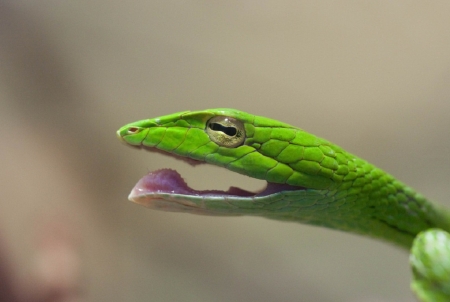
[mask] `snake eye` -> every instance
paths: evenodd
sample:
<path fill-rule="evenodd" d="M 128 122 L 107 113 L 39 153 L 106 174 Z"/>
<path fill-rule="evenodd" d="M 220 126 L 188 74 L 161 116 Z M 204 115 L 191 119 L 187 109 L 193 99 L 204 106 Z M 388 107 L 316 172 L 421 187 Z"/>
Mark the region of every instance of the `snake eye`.
<path fill-rule="evenodd" d="M 222 116 L 217 116 L 212 118 L 207 122 L 206 131 L 212 141 L 219 145 L 224 147 L 231 148 L 236 147 L 242 145 L 245 139 L 245 131 L 244 126 L 242 122 L 233 118 Z"/>

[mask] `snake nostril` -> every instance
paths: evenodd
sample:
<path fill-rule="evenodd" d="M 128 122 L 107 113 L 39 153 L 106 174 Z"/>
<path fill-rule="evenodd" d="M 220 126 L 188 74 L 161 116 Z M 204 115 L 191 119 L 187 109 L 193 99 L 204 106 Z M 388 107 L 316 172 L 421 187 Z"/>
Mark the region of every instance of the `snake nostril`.
<path fill-rule="evenodd" d="M 127 130 L 128 134 L 134 134 L 138 132 L 139 132 L 140 128 L 139 130 L 139 127 L 131 127 Z"/>

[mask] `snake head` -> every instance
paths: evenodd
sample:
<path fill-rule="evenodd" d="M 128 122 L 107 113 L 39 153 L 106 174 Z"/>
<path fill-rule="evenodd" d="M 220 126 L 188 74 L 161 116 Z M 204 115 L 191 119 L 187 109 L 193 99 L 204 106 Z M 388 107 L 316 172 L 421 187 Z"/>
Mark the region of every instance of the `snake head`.
<path fill-rule="evenodd" d="M 176 171 L 169 169 L 164 169 L 150 173 L 140 180 L 129 196 L 130 200 L 150 207 L 176 211 L 191 211 L 197 213 L 243 214 L 241 210 L 235 212 L 228 202 L 235 197 L 241 204 L 245 202 L 254 203 L 255 198 L 273 197 L 277 194 L 289 194 L 296 191 L 331 189 L 340 178 L 338 161 L 339 156 L 337 147 L 331 147 L 328 142 L 293 126 L 274 120 L 245 113 L 237 110 L 220 108 L 200 111 L 185 111 L 156 118 L 143 120 L 128 124 L 120 128 L 117 132 L 118 137 L 128 145 L 169 155 L 174 158 L 183 160 L 192 165 L 203 163 L 215 165 L 250 177 L 267 181 L 267 187 L 258 192 L 252 192 L 233 187 L 226 191 L 211 190 L 201 191 L 191 189 Z M 216 203 L 213 211 L 204 202 Z"/>

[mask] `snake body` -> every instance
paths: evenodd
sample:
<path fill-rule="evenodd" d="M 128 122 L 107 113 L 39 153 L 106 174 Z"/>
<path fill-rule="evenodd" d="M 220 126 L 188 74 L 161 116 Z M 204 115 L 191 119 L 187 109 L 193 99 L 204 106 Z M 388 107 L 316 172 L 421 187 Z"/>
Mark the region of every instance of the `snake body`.
<path fill-rule="evenodd" d="M 251 177 L 267 181 L 267 187 L 259 192 L 253 193 L 237 188 L 231 188 L 227 191 L 198 191 L 190 188 L 176 171 L 165 169 L 149 173 L 140 180 L 130 194 L 128 199 L 151 208 L 210 215 L 252 215 L 287 221 L 295 221 L 369 236 L 385 240 L 412 251 L 410 259 L 414 278 L 411 287 L 421 301 L 450 301 L 450 234 L 450 216 L 447 211 L 430 202 L 421 195 L 389 174 L 330 142 L 296 127 L 268 118 L 254 115 L 233 109 L 219 109 L 196 111 L 186 111 L 124 125 L 117 133 L 121 140 L 130 145 L 168 154 L 193 164 L 208 163 Z"/>

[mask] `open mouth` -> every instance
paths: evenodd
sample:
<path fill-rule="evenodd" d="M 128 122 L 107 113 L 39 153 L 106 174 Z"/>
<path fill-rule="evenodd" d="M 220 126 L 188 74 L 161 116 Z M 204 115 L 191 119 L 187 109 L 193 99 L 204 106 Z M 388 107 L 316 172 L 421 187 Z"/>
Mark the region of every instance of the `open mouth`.
<path fill-rule="evenodd" d="M 149 173 L 139 180 L 132 192 L 132 195 L 147 195 L 164 193 L 169 194 L 203 196 L 234 196 L 249 197 L 257 194 L 235 187 L 230 187 L 227 191 L 217 190 L 196 190 L 188 186 L 186 182 L 176 170 L 170 169 L 161 169 Z"/>
<path fill-rule="evenodd" d="M 274 194 L 285 191 L 301 190 L 305 188 L 289 185 L 266 182 L 266 187 L 256 192 L 253 192 L 233 186 L 226 190 L 198 190 L 191 188 L 177 171 L 172 169 L 161 169 L 149 173 L 140 179 L 132 190 L 129 196 L 129 200 L 148 207 L 166 210 L 175 210 L 180 207 L 180 203 L 185 207 L 198 207 L 198 203 L 192 203 L 193 199 L 204 200 L 212 199 L 217 200 L 224 200 L 234 199 L 249 200 Z M 188 158 L 178 156 L 154 148 L 140 147 L 152 152 L 160 153 L 186 162 L 193 166 L 206 163 Z M 174 208 L 173 202 L 179 203 Z"/>
<path fill-rule="evenodd" d="M 139 180 L 133 189 L 130 198 L 144 195 L 149 196 L 153 194 L 170 194 L 200 196 L 228 196 L 251 197 L 258 197 L 265 196 L 283 191 L 296 190 L 302 189 L 300 187 L 296 187 L 284 184 L 279 184 L 268 182 L 265 188 L 257 192 L 252 192 L 236 187 L 230 187 L 227 191 L 219 190 L 197 190 L 190 188 L 182 177 L 176 170 L 168 169 L 161 169 L 149 173 Z"/>

